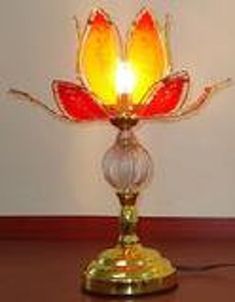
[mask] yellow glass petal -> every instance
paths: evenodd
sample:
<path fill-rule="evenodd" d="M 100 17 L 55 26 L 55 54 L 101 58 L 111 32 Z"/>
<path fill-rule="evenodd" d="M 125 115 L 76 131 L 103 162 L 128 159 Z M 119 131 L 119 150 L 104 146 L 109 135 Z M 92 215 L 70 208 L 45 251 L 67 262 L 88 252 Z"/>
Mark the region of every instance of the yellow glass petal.
<path fill-rule="evenodd" d="M 113 105 L 117 102 L 116 83 L 116 73 L 120 52 L 120 42 L 119 33 L 107 14 L 103 11 L 101 9 L 94 11 L 88 21 L 88 24 L 83 37 L 82 42 L 78 56 L 78 65 L 77 70 L 81 75 L 85 83 L 88 87 L 100 100 L 105 105 Z"/>
<path fill-rule="evenodd" d="M 135 84 L 132 96 L 133 100 L 133 103 L 137 104 L 143 101 L 143 98 L 152 85 L 167 75 L 170 68 L 170 65 L 167 48 L 165 41 L 158 24 L 148 10 L 144 9 L 137 17 L 127 41 L 127 54 L 126 52 L 127 59 L 135 76 Z"/>

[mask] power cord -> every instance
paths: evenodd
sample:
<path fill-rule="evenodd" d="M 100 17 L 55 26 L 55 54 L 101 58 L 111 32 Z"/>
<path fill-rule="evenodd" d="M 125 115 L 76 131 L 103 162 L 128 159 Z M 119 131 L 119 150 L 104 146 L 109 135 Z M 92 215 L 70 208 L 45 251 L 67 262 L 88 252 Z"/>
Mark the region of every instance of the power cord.
<path fill-rule="evenodd" d="M 235 267 L 235 263 L 215 263 L 213 264 L 204 265 L 198 266 L 184 265 L 178 264 L 180 265 L 176 265 L 176 269 L 180 272 L 203 272 L 212 270 L 216 269 L 223 268 Z"/>

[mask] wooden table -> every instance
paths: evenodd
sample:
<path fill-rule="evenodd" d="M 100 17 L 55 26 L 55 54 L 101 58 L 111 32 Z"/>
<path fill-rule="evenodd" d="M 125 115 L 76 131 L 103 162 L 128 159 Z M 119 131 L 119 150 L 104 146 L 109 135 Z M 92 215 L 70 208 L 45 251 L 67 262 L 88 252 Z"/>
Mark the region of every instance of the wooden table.
<path fill-rule="evenodd" d="M 144 296 L 137 298 L 122 298 L 93 296 L 82 293 L 80 286 L 81 281 L 80 277 L 82 270 L 87 262 L 91 260 L 96 254 L 104 248 L 110 246 L 110 242 L 95 240 L 86 241 L 66 240 L 2 240 L 0 243 L 0 301 L 5 302 L 69 302 L 128 301 L 128 302 L 139 301 L 180 302 L 235 302 L 235 268 L 223 268 L 207 272 L 193 273 L 179 273 L 179 288 L 173 292 L 163 295 L 154 295 Z M 158 242 L 152 242 L 151 246 L 157 248 L 175 263 L 179 264 L 193 264 L 198 265 L 219 262 L 235 262 L 235 240 L 229 239 L 217 239 L 209 240 L 205 239 L 201 240 L 200 239 L 176 239 L 172 240 L 162 239 Z"/>

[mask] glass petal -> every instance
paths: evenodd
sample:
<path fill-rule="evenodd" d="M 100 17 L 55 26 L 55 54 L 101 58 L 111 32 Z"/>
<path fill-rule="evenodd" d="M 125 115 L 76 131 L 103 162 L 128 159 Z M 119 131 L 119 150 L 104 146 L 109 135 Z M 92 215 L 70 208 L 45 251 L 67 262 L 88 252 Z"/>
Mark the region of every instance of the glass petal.
<path fill-rule="evenodd" d="M 112 105 L 117 102 L 116 83 L 116 74 L 120 51 L 120 39 L 118 31 L 115 26 L 111 21 L 108 15 L 103 10 L 95 10 L 92 14 L 88 21 L 88 23 L 83 37 L 81 43 L 80 51 L 78 55 L 78 71 L 84 79 L 85 84 L 89 86 L 90 90 L 101 99 L 103 104 L 108 105 Z"/>
<path fill-rule="evenodd" d="M 186 99 L 188 94 L 190 80 L 187 72 L 183 71 L 167 77 L 161 81 L 154 85 L 152 90 L 147 98 L 149 100 L 147 104 L 143 104 L 136 112 L 137 116 L 147 118 L 155 117 L 168 114 L 174 110 L 178 109 L 182 106 Z"/>
<path fill-rule="evenodd" d="M 170 65 L 167 48 L 163 34 L 160 29 L 159 24 L 154 19 L 152 15 L 148 10 L 144 9 L 137 17 L 128 38 L 127 45 L 127 59 L 135 76 L 135 85 L 133 93 L 133 102 L 136 104 L 144 101 L 143 97 L 151 86 L 157 81 L 166 76 L 170 69 Z"/>
<path fill-rule="evenodd" d="M 78 121 L 94 120 L 101 119 L 108 119 L 108 116 L 106 112 L 95 100 L 84 87 L 68 82 L 62 81 L 53 81 L 52 85 L 52 89 L 58 106 L 61 111 L 67 116 L 71 119 Z"/>
<path fill-rule="evenodd" d="M 219 82 L 215 83 L 205 87 L 204 89 L 195 101 L 188 102 L 181 106 L 180 110 L 178 110 L 167 116 L 167 120 L 174 121 L 181 120 L 179 119 L 191 117 L 194 114 L 198 113 L 204 106 L 208 104 L 211 97 L 214 94 L 222 89 L 229 87 L 232 83 L 231 78 L 227 78 L 226 80 Z"/>

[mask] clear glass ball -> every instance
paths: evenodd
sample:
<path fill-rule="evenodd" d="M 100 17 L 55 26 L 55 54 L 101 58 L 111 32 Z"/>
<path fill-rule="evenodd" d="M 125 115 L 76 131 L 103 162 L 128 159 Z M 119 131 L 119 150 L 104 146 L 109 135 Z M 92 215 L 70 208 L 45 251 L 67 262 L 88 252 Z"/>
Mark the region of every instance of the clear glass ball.
<path fill-rule="evenodd" d="M 114 187 L 117 191 L 122 193 L 131 192 L 138 192 L 149 183 L 152 177 L 153 171 L 153 165 L 152 160 L 149 154 L 145 148 L 138 142 L 134 134 L 131 130 L 123 130 L 118 133 L 116 140 L 114 144 L 105 154 L 102 163 L 102 167 L 105 178 L 110 185 Z"/>

